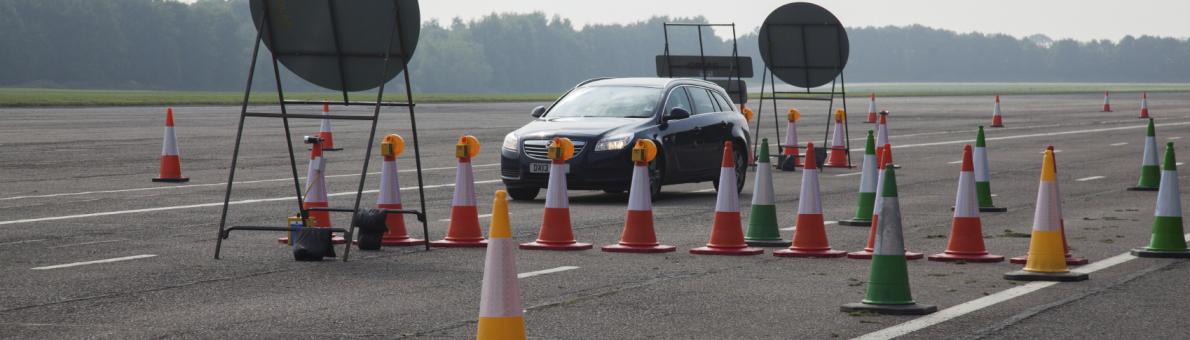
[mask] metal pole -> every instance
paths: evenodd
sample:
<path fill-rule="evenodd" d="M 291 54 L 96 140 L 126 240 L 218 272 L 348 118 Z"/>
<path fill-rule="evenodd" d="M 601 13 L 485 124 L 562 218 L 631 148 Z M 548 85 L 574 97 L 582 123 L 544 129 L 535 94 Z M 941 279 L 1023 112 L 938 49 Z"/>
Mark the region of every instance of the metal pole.
<path fill-rule="evenodd" d="M 707 80 L 707 70 L 706 66 L 704 49 L 703 44 L 702 29 L 702 25 L 697 26 L 699 47 L 700 57 L 700 69 L 702 76 L 703 80 Z"/>
<path fill-rule="evenodd" d="M 225 193 L 219 225 L 219 230 L 216 241 L 216 246 L 214 258 L 219 259 L 223 237 L 226 228 L 226 224 L 232 187 L 234 181 L 237 162 L 241 144 L 244 124 L 254 76 L 255 69 L 263 32 L 264 19 L 258 26 L 258 34 L 256 37 L 248 73 L 247 81 L 244 93 L 242 105 L 233 152 Z"/>

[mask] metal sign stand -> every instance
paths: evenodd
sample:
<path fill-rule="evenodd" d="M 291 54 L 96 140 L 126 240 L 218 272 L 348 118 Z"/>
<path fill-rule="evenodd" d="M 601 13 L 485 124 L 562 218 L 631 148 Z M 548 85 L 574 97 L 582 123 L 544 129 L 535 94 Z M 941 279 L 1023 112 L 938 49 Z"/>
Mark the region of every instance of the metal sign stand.
<path fill-rule="evenodd" d="M 394 2 L 394 22 L 389 33 L 389 45 L 382 54 L 344 54 L 340 48 L 338 28 L 333 9 L 330 13 L 332 34 L 336 43 L 336 52 L 319 57 L 336 58 L 339 65 L 340 79 L 344 84 L 346 75 L 343 71 L 343 56 L 355 58 L 371 58 L 383 60 L 383 67 L 377 70 L 380 81 L 375 102 L 350 102 L 345 84 L 342 91 L 343 101 L 338 103 L 345 106 L 356 105 L 375 106 L 371 116 L 350 115 L 292 114 L 287 112 L 287 105 L 320 105 L 325 102 L 313 101 L 285 100 L 277 56 L 290 55 L 304 55 L 298 52 L 272 51 L 271 56 L 280 113 L 262 112 L 248 112 L 248 105 L 254 77 L 254 71 L 263 39 L 269 39 L 272 46 L 273 36 L 268 24 L 270 20 L 267 1 L 260 1 L 264 7 L 263 16 L 257 28 L 258 34 L 256 38 L 243 99 L 216 242 L 214 258 L 219 259 L 222 242 L 233 230 L 250 231 L 291 231 L 291 227 L 253 226 L 226 226 L 227 218 L 246 117 L 281 118 L 284 129 L 295 191 L 297 207 L 303 220 L 307 219 L 311 210 L 352 213 L 352 223 L 348 229 L 332 228 L 331 232 L 343 232 L 348 241 L 343 253 L 343 261 L 348 261 L 351 248 L 350 244 L 356 227 L 354 217 L 359 213 L 361 201 L 381 107 L 406 107 L 409 113 L 412 133 L 420 202 L 420 210 L 388 210 L 384 212 L 415 215 L 422 225 L 424 234 L 428 234 L 423 178 L 417 129 L 408 63 L 409 55 L 403 35 L 399 34 L 401 23 L 400 7 Z M 289 123 L 290 118 L 313 119 L 366 120 L 372 122 L 353 208 L 304 208 L 303 193 L 300 183 Z M 394 35 L 400 40 L 400 53 L 398 57 L 402 63 L 406 98 L 404 102 L 384 102 L 385 76 L 390 69 L 392 42 Z M 429 238 L 425 237 L 425 249 L 430 250 Z"/>

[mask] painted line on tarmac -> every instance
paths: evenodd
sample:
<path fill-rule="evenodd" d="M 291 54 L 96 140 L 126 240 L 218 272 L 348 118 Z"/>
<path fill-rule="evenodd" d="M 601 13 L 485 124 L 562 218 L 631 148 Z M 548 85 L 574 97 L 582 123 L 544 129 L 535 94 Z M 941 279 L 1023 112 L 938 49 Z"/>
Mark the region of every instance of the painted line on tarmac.
<path fill-rule="evenodd" d="M 160 207 L 115 211 L 70 215 L 5 221 L 0 221 L 0 225 L 18 224 L 69 219 L 99 217 L 103 216 L 129 214 L 162 211 L 188 209 L 221 206 L 222 202 Z M 234 201 L 229 202 L 229 205 L 234 205 L 292 200 L 296 199 L 291 196 L 289 197 L 281 197 L 258 199 L 253 199 Z M 427 189 L 447 187 L 454 187 L 454 183 L 449 184 L 429 185 L 423 187 Z M 353 191 L 327 194 L 330 197 L 352 195 L 357 193 Z M 483 184 L 499 182 L 501 180 L 488 180 L 484 181 L 476 181 L 475 184 Z M 411 187 L 402 187 L 401 190 L 410 190 L 417 189 L 416 185 Z M 366 190 L 362 193 L 375 193 L 379 190 Z"/>
<path fill-rule="evenodd" d="M 1168 137 L 1167 140 L 1177 140 L 1183 138 L 1179 136 L 1174 136 L 1172 137 Z"/>
<path fill-rule="evenodd" d="M 1087 177 L 1076 179 L 1075 181 L 1083 182 L 1088 181 L 1102 179 L 1107 177 L 1103 176 L 1089 176 L 1091 177 Z"/>
<path fill-rule="evenodd" d="M 19 244 L 29 243 L 40 242 L 46 241 L 46 239 L 32 239 L 30 240 L 14 241 L 12 242 L 0 243 L 0 246 L 14 245 Z"/>
<path fill-rule="evenodd" d="M 1142 129 L 1148 127 L 1145 125 L 1138 125 L 1134 126 L 1125 126 L 1105 128 L 1050 132 L 1007 136 L 991 137 L 984 138 L 987 140 L 1003 140 L 1020 139 L 1042 137 L 1049 137 L 1065 135 L 1106 132 L 1123 130 Z M 958 140 L 900 145 L 894 145 L 894 148 L 910 148 L 934 146 L 958 144 L 973 143 L 975 139 L 966 139 L 962 140 Z M 1190 125 L 1190 122 L 1175 122 L 1171 123 L 1154 124 L 1159 127 Z"/>
<path fill-rule="evenodd" d="M 573 266 L 562 266 L 560 267 L 523 273 L 520 273 L 517 275 L 518 279 L 522 279 L 537 276 L 566 271 L 571 270 L 578 269 L 581 267 Z"/>
<path fill-rule="evenodd" d="M 959 164 L 963 162 L 962 160 L 959 160 L 955 161 L 947 162 L 947 164 Z"/>
<path fill-rule="evenodd" d="M 698 193 L 711 192 L 717 190 L 713 188 L 709 188 L 711 189 L 704 189 L 689 191 L 686 193 Z"/>
<path fill-rule="evenodd" d="M 157 190 L 170 190 L 196 188 L 218 186 L 226 186 L 226 182 L 218 183 L 191 184 L 172 186 L 145 187 L 137 188 L 105 190 L 35 195 L 16 196 L 0 198 L 0 201 L 37 198 L 46 198 L 98 194 L 131 192 Z M 237 181 L 233 183 L 237 185 L 285 181 L 292 181 L 292 177 L 287 178 L 282 178 L 244 181 Z M 358 177 L 358 174 L 341 174 L 337 175 L 327 175 L 326 178 L 353 177 Z M 440 167 L 436 168 L 426 168 L 422 171 L 433 171 L 454 169 L 457 167 Z M 473 168 L 497 166 L 499 163 L 473 165 Z M 400 173 L 411 172 L 415 172 L 417 169 L 406 169 L 397 171 Z M 367 175 L 377 175 L 381 172 L 371 172 Z M 298 180 L 304 180 L 307 178 L 303 176 Z"/>
<path fill-rule="evenodd" d="M 843 177 L 857 175 L 862 174 L 862 172 L 850 172 L 852 173 L 847 173 L 832 175 L 835 177 Z"/>
<path fill-rule="evenodd" d="M 785 231 L 791 231 L 796 229 L 796 226 L 791 226 L 793 227 L 780 228 L 780 230 Z M 824 221 L 824 226 L 828 225 L 832 225 L 837 224 L 837 221 Z"/>
<path fill-rule="evenodd" d="M 1108 145 L 1112 146 L 1119 146 L 1126 145 L 1129 143 L 1125 142 L 1119 142 L 1110 144 Z"/>
<path fill-rule="evenodd" d="M 31 270 L 47 270 L 64 268 L 88 265 L 97 264 L 117 262 L 148 258 L 155 257 L 158 255 L 150 254 L 143 254 L 141 255 L 129 256 L 109 259 L 79 262 L 40 267 L 31 268 Z"/>
<path fill-rule="evenodd" d="M 99 244 L 119 242 L 124 241 L 128 241 L 128 239 L 114 239 L 112 240 L 96 241 L 79 243 L 62 245 L 47 247 L 47 249 L 53 249 L 69 247 L 78 246 L 90 245 Z"/>
<path fill-rule="evenodd" d="M 1005 290 L 941 310 L 935 313 L 908 321 L 894 326 L 860 336 L 853 339 L 889 339 L 902 336 L 997 304 L 1018 297 L 1058 284 L 1060 282 L 1032 282 Z M 1071 270 L 1072 272 L 1091 273 L 1131 261 L 1137 258 L 1128 252 L 1127 252 Z M 1186 233 L 1183 238 L 1190 238 L 1190 233 Z"/>
<path fill-rule="evenodd" d="M 492 214 L 482 214 L 477 216 L 481 219 L 485 218 L 488 218 L 492 216 Z M 442 222 L 448 222 L 452 220 L 450 218 L 446 218 L 444 219 L 440 219 L 437 221 Z"/>

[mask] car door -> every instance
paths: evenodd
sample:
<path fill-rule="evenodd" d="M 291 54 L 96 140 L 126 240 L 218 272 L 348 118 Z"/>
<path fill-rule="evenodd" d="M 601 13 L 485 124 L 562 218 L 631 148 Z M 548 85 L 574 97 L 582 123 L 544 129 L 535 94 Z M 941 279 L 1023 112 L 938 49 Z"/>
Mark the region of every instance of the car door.
<path fill-rule="evenodd" d="M 696 122 L 690 118 L 669 120 L 662 131 L 662 141 L 665 147 L 667 165 L 673 168 L 667 173 L 673 176 L 666 180 L 680 180 L 691 177 L 697 172 L 701 162 L 699 153 L 702 151 L 699 144 L 701 136 Z M 662 116 L 668 115 L 674 107 L 680 107 L 688 111 L 694 112 L 687 93 L 685 87 L 675 87 L 669 92 L 662 108 L 663 112 Z"/>
<path fill-rule="evenodd" d="M 720 166 L 723 152 L 723 141 L 730 140 L 730 129 L 725 119 L 723 119 L 721 110 L 706 88 L 692 86 L 687 89 L 695 112 L 692 118 L 698 124 L 699 136 L 699 143 L 702 155 L 702 163 L 708 165 L 716 175 Z"/>

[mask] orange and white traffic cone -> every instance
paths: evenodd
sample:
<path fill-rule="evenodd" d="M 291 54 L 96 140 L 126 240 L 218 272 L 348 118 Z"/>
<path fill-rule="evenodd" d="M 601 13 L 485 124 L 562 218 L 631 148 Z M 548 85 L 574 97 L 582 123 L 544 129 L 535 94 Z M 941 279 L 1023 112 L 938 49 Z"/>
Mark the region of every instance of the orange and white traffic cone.
<path fill-rule="evenodd" d="M 853 259 L 871 259 L 875 248 L 880 211 L 883 203 L 882 192 L 884 185 L 884 169 L 888 166 L 892 166 L 891 144 L 885 144 L 877 148 L 877 160 L 878 170 L 876 193 L 874 204 L 874 208 L 871 219 L 872 220 L 866 246 L 863 250 L 847 253 L 847 257 Z M 905 251 L 905 256 L 907 260 L 916 260 L 925 257 L 922 253 Z"/>
<path fill-rule="evenodd" d="M 456 145 L 456 156 L 458 163 L 456 170 L 456 180 L 453 195 L 450 220 L 447 234 L 444 239 L 431 242 L 433 247 L 486 247 L 487 243 L 482 234 L 478 221 L 478 213 L 476 205 L 476 196 L 471 159 L 478 154 L 480 146 L 479 141 L 473 136 L 465 135 L 460 137 Z"/>
<path fill-rule="evenodd" d="M 404 142 L 398 134 L 390 134 L 385 136 L 380 146 L 383 159 L 377 208 L 398 210 L 403 209 L 402 205 L 396 160 L 403 150 Z M 412 238 L 407 233 L 403 214 L 386 214 L 387 231 L 383 235 L 380 243 L 384 246 L 407 246 L 423 244 L 424 240 Z"/>
<path fill-rule="evenodd" d="M 989 127 L 1003 127 L 1003 124 L 1001 115 L 1000 96 L 996 94 L 995 99 L 995 103 L 993 112 L 992 123 Z"/>
<path fill-rule="evenodd" d="M 813 143 L 808 143 L 806 149 L 806 166 L 803 170 L 798 212 L 795 229 L 790 248 L 774 251 L 773 255 L 780 257 L 817 257 L 821 258 L 846 256 L 846 252 L 830 248 L 825 231 L 819 185 L 818 170 L 814 165 L 816 161 L 813 148 Z"/>
<path fill-rule="evenodd" d="M 497 190 L 493 201 L 491 221 L 488 234 L 490 241 L 486 251 L 481 294 L 480 309 L 476 339 L 490 339 L 509 340 L 526 338 L 516 264 L 516 256 L 510 227 L 506 193 L 502 190 Z"/>
<path fill-rule="evenodd" d="M 959 178 L 950 237 L 947 248 L 944 253 L 928 256 L 929 261 L 959 261 L 987 263 L 1004 261 L 1004 257 L 997 255 L 989 255 L 984 244 L 974 175 L 973 152 L 970 144 L 964 146 L 964 150 Z"/>
<path fill-rule="evenodd" d="M 1064 227 L 1064 216 L 1059 215 L 1059 229 L 1061 232 L 1062 244 L 1067 265 L 1072 266 L 1085 265 L 1089 263 L 1088 259 L 1074 256 L 1069 249 Z M 1056 176 L 1057 170 L 1056 153 L 1052 145 L 1047 145 L 1045 152 L 1053 154 L 1053 170 Z M 1028 256 L 1018 256 L 1010 259 L 1009 262 L 1016 264 L 1026 264 Z M 1054 191 L 1058 193 L 1060 198 L 1060 191 L 1056 179 L 1053 184 Z M 1061 213 L 1061 199 L 1058 199 L 1056 203 L 1059 209 L 1058 213 Z"/>
<path fill-rule="evenodd" d="M 787 117 L 787 130 L 783 149 L 783 153 L 778 160 L 778 169 L 785 171 L 794 171 L 801 166 L 798 151 L 800 145 L 797 136 L 797 127 L 796 123 L 800 118 L 800 112 L 795 108 L 790 108 Z"/>
<path fill-rule="evenodd" d="M 889 143 L 889 135 L 887 119 L 889 115 L 889 111 L 883 110 L 878 113 L 879 117 L 876 129 L 877 158 L 881 154 L 879 150 L 884 145 Z M 891 160 L 888 161 L 893 164 L 894 168 L 898 169 L 902 167 Z"/>
<path fill-rule="evenodd" d="M 876 101 L 876 97 L 874 93 L 870 93 L 870 99 L 868 109 L 868 114 L 867 118 L 866 123 L 876 123 L 877 121 Z"/>
<path fill-rule="evenodd" d="M 645 139 L 639 139 L 632 150 L 632 158 L 634 166 L 629 195 L 627 214 L 621 239 L 618 244 L 608 245 L 601 248 L 605 252 L 640 253 L 659 253 L 676 251 L 674 246 L 659 244 L 654 230 L 651 200 L 651 190 L 648 164 L 655 158 L 657 150 L 656 146 L 652 141 Z M 767 160 L 763 160 L 762 163 L 767 164 Z"/>
<path fill-rule="evenodd" d="M 1009 280 L 1030 281 L 1082 281 L 1088 279 L 1088 274 L 1069 271 L 1064 255 L 1064 243 L 1062 233 L 1062 215 L 1060 202 L 1061 197 L 1056 184 L 1057 177 L 1053 150 L 1046 150 L 1044 155 L 1036 203 L 1036 208 L 1027 259 L 1024 269 L 1004 274 L 1004 278 Z"/>
<path fill-rule="evenodd" d="M 1104 93 L 1103 105 L 1103 109 L 1102 112 L 1109 112 L 1113 111 L 1111 109 L 1109 93 L 1110 92 L 1106 91 Z"/>
<path fill-rule="evenodd" d="M 321 148 L 321 139 L 309 136 L 304 140 L 311 145 L 310 159 L 306 178 L 305 199 L 303 203 L 303 209 L 320 208 L 325 208 L 329 207 L 325 175 L 326 161 Z M 311 210 L 306 213 L 312 221 L 311 226 L 321 228 L 332 228 L 329 211 L 323 210 Z M 343 244 L 347 241 L 340 236 L 334 236 L 332 240 L 333 244 Z M 277 242 L 289 244 L 289 237 L 282 237 Z"/>
<path fill-rule="evenodd" d="M 323 118 L 321 121 L 319 136 L 323 141 L 323 151 L 338 151 L 343 149 L 335 147 L 330 118 Z M 324 101 L 322 114 L 325 116 L 329 115 L 329 104 Z"/>
<path fill-rule="evenodd" d="M 1149 118 L 1149 111 L 1147 101 L 1147 92 L 1142 92 L 1142 95 L 1139 118 L 1141 119 L 1145 119 Z"/>
<path fill-rule="evenodd" d="M 160 166 L 159 177 L 151 179 L 154 182 L 187 182 L 190 178 L 182 177 L 180 161 L 174 127 L 173 111 L 172 108 L 167 108 L 162 153 L 160 159 Z"/>
<path fill-rule="evenodd" d="M 547 155 L 551 161 L 545 203 L 543 218 L 538 237 L 536 241 L 520 244 L 520 249 L 537 250 L 559 250 L 564 251 L 585 250 L 593 248 L 590 243 L 578 243 L 573 234 L 568 201 L 568 193 L 566 179 L 567 166 L 566 162 L 574 156 L 574 145 L 568 138 L 556 137 L 548 147 Z"/>
<path fill-rule="evenodd" d="M 836 110 L 834 117 L 834 131 L 829 155 L 823 167 L 846 168 L 850 168 L 849 155 L 849 151 L 844 141 L 843 128 L 844 121 L 846 118 L 846 113 L 842 108 Z"/>
<path fill-rule="evenodd" d="M 764 249 L 749 247 L 746 243 L 743 232 L 739 210 L 739 194 L 736 188 L 737 182 L 733 157 L 732 141 L 725 141 L 724 146 L 714 220 L 709 242 L 703 247 L 691 249 L 689 253 L 705 255 L 760 255 Z"/>

